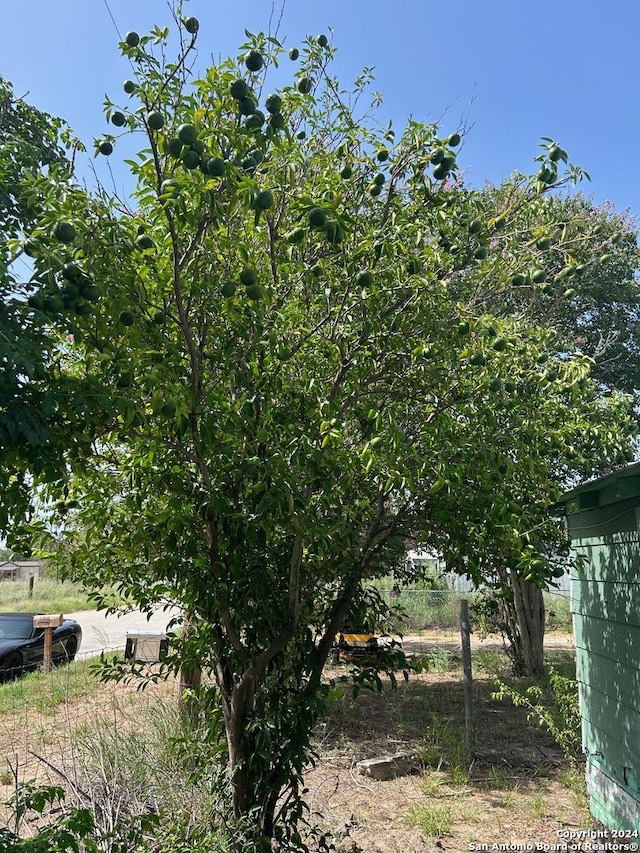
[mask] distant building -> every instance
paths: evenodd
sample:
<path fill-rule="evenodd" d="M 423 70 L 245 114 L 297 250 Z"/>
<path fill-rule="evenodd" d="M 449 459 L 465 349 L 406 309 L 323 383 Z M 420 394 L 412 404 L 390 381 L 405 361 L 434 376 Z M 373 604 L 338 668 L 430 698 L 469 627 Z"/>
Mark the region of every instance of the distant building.
<path fill-rule="evenodd" d="M 0 581 L 24 581 L 28 580 L 32 577 L 38 578 L 42 577 L 44 568 L 42 561 L 15 560 L 17 561 L 8 561 L 0 562 Z"/>

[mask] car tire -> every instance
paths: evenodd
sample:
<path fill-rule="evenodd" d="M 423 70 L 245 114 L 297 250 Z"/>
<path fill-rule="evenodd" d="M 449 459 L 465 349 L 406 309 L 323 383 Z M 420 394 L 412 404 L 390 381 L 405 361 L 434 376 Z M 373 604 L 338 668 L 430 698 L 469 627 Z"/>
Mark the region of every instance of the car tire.
<path fill-rule="evenodd" d="M 15 651 L 8 655 L 3 664 L 3 670 L 6 679 L 14 680 L 22 673 L 23 663 L 22 657 L 19 652 Z"/>
<path fill-rule="evenodd" d="M 78 642 L 76 637 L 73 635 L 68 638 L 68 639 L 65 645 L 65 661 L 72 662 L 75 658 L 77 653 L 78 647 Z"/>

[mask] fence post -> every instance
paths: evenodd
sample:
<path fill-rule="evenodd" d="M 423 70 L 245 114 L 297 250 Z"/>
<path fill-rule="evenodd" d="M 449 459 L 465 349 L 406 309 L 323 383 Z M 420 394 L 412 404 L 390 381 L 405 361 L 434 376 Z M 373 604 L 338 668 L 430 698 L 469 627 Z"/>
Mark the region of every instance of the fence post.
<path fill-rule="evenodd" d="M 460 621 L 463 667 L 464 705 L 465 715 L 465 742 L 468 759 L 472 761 L 475 757 L 475 744 L 473 720 L 473 690 L 472 669 L 470 636 L 469 603 L 467 599 L 460 599 Z"/>

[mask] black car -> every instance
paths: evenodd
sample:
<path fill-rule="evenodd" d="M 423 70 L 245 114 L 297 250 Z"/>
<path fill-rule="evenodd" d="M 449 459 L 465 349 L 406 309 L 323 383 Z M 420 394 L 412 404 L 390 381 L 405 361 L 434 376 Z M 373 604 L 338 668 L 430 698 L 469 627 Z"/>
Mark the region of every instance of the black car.
<path fill-rule="evenodd" d="M 0 613 L 0 674 L 4 677 L 12 677 L 27 669 L 33 669 L 42 664 L 44 657 L 44 628 L 34 628 L 34 613 Z M 80 645 L 82 633 L 79 623 L 72 619 L 66 619 L 53 631 L 52 658 L 54 663 L 72 661 L 75 657 Z"/>

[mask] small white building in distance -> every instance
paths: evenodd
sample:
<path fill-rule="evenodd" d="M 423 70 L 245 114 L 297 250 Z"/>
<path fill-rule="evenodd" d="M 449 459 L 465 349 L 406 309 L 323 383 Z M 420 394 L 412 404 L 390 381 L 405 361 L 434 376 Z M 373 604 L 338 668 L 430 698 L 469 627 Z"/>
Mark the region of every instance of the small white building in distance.
<path fill-rule="evenodd" d="M 0 581 L 27 581 L 32 577 L 39 579 L 43 573 L 43 562 L 36 560 L 18 560 L 14 561 L 6 561 L 0 562 Z"/>

